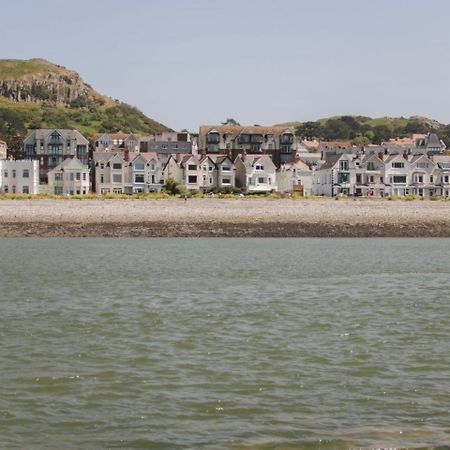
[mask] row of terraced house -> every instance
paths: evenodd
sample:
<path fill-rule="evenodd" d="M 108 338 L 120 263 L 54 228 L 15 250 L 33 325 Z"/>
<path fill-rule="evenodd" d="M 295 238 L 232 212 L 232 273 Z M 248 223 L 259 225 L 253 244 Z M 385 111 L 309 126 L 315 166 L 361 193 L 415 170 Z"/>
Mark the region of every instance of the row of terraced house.
<path fill-rule="evenodd" d="M 170 178 L 188 190 L 205 192 L 238 190 L 247 193 L 263 193 L 273 191 L 331 196 L 340 195 L 370 196 L 403 195 L 413 194 L 425 196 L 450 195 L 449 182 L 450 157 L 444 153 L 445 146 L 435 134 L 423 135 L 407 142 L 396 142 L 377 147 L 320 148 L 311 153 L 290 127 L 243 126 L 228 123 L 223 125 L 201 126 L 196 140 L 188 132 L 164 132 L 158 135 L 143 136 L 133 133 L 104 133 L 96 135 L 90 143 L 78 130 L 46 129 L 33 130 L 24 140 L 24 158 L 19 161 L 6 160 L 6 146 L 0 142 L 0 187 L 3 192 L 19 193 L 86 194 L 93 191 L 99 194 L 114 193 L 144 193 L 161 191 Z"/>

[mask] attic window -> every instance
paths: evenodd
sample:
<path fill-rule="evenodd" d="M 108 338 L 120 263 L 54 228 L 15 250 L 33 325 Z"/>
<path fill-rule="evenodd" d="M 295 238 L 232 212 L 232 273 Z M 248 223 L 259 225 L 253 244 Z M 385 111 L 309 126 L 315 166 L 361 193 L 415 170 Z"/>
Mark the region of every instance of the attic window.
<path fill-rule="evenodd" d="M 255 168 L 257 170 L 263 171 L 264 170 L 264 166 L 262 165 L 256 165 Z"/>

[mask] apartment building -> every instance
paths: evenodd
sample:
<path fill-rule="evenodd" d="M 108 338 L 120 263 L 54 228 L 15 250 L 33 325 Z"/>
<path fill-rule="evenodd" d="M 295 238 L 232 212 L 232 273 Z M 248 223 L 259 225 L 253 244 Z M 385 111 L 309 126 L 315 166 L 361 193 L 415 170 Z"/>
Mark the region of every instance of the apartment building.
<path fill-rule="evenodd" d="M 269 127 L 256 125 L 252 126 L 244 126 L 228 124 L 224 125 L 201 126 L 199 130 L 198 144 L 199 152 L 205 152 L 208 154 L 227 154 L 229 151 L 232 159 L 235 160 L 239 154 L 244 153 L 258 155 L 270 155 L 275 165 L 278 167 L 283 163 L 289 162 L 293 160 L 297 148 L 295 134 L 292 128 L 280 126 Z"/>
<path fill-rule="evenodd" d="M 5 141 L 0 140 L 0 160 L 3 160 L 7 158 L 7 145 Z"/>
<path fill-rule="evenodd" d="M 41 181 L 47 181 L 47 175 L 48 171 L 53 169 L 63 162 L 67 158 L 72 158 L 76 157 L 83 164 L 88 164 L 89 153 L 89 142 L 83 135 L 76 130 L 72 129 L 35 129 L 24 140 L 24 159 L 37 160 L 39 163 L 39 173 Z"/>

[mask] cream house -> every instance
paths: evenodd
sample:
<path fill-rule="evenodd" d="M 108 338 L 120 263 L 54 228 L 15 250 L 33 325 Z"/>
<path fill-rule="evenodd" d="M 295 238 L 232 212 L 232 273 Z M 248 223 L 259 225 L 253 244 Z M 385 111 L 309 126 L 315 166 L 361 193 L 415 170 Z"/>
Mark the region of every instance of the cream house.
<path fill-rule="evenodd" d="M 299 191 L 303 193 L 303 195 L 310 195 L 312 187 L 312 172 L 308 165 L 298 159 L 295 161 L 290 163 L 282 164 L 280 168 L 277 171 L 276 175 L 278 192 L 291 193 L 295 191 Z"/>
<path fill-rule="evenodd" d="M 48 184 L 51 192 L 57 195 L 84 195 L 89 193 L 90 180 L 89 175 L 89 168 L 76 158 L 68 158 L 52 170 L 48 172 Z"/>
<path fill-rule="evenodd" d="M 276 178 L 276 167 L 269 155 L 250 155 L 244 154 L 237 157 L 234 163 L 236 170 L 236 187 L 240 188 L 248 193 L 261 193 L 274 191 L 277 189 Z"/>

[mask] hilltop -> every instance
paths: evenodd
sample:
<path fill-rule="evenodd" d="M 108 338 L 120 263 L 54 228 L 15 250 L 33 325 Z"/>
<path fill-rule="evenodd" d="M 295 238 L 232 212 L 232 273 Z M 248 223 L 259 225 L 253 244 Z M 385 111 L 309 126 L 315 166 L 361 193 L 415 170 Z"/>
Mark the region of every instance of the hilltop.
<path fill-rule="evenodd" d="M 119 131 L 149 134 L 169 130 L 169 128 L 149 118 L 138 109 L 125 103 L 107 97 L 99 93 L 83 80 L 77 72 L 52 63 L 44 59 L 31 59 L 29 60 L 0 60 L 0 139 L 6 140 L 11 148 L 20 148 L 19 144 L 30 128 L 76 128 L 88 138 L 101 131 L 112 132 Z"/>
<path fill-rule="evenodd" d="M 279 125 L 292 127 L 296 130 L 296 134 L 301 137 L 307 139 L 315 139 L 328 141 L 333 140 L 351 140 L 355 145 L 378 144 L 391 138 L 408 136 L 414 133 L 422 133 L 435 132 L 448 146 L 450 143 L 450 125 L 443 124 L 435 120 L 419 116 L 412 116 L 408 118 L 402 117 L 385 117 L 373 118 L 365 116 L 355 116 L 345 115 L 320 119 L 316 121 L 298 122 L 290 122 Z"/>

